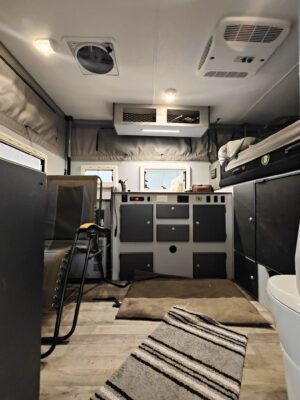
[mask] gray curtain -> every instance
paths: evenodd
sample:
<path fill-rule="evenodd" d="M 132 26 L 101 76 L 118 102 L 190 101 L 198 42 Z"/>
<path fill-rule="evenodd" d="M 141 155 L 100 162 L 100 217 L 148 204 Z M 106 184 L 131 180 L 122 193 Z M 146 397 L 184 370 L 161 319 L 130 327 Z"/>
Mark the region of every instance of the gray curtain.
<path fill-rule="evenodd" d="M 205 161 L 209 159 L 207 155 L 209 142 L 207 133 L 201 138 L 146 137 L 128 136 L 119 136 L 114 129 L 111 122 L 74 121 L 72 136 L 72 160 L 77 161 L 141 161 Z M 216 146 L 211 142 L 210 149 L 211 159 L 216 159 Z"/>
<path fill-rule="evenodd" d="M 33 81 L 32 87 L 28 82 L 30 78 L 29 74 L 25 71 L 27 75 L 26 80 L 19 72 L 22 68 L 0 43 L 0 124 L 4 125 L 32 142 L 42 146 L 54 153 L 63 156 L 64 152 L 65 122 L 64 114 L 53 107 L 34 89 L 34 85 L 38 85 Z"/>

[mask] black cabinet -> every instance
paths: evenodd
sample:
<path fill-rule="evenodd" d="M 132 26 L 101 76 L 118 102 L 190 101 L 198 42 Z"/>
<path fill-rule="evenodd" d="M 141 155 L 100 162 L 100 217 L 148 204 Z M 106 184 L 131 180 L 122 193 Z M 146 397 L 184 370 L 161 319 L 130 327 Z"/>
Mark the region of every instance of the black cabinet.
<path fill-rule="evenodd" d="M 0 180 L 1 184 L 0 207 L 0 274 L 1 278 L 0 291 L 0 313 L 1 317 L 0 340 L 0 398 L 4 400 L 37 400 L 39 396 L 41 325 L 43 262 L 43 248 L 45 197 L 45 175 L 37 171 L 8 162 L 0 159 Z"/>
<path fill-rule="evenodd" d="M 138 270 L 140 271 L 153 272 L 153 253 L 120 253 L 120 280 L 134 280 L 135 276 L 135 272 Z"/>
<path fill-rule="evenodd" d="M 234 260 L 235 262 L 235 281 L 239 284 L 244 288 L 257 299 L 258 297 L 258 273 L 257 266 L 256 262 L 252 260 L 237 252 L 235 252 Z"/>
<path fill-rule="evenodd" d="M 157 218 L 174 219 L 188 219 L 189 217 L 189 206 L 187 205 L 164 205 L 158 204 L 156 207 L 156 216 Z"/>
<path fill-rule="evenodd" d="M 255 189 L 254 182 L 247 182 L 234 187 L 234 245 L 236 250 L 240 253 L 252 259 L 255 259 Z"/>
<path fill-rule="evenodd" d="M 300 215 L 300 174 L 293 175 L 260 182 L 256 184 L 256 258 L 259 263 L 278 273 L 291 274 L 295 274 L 295 256 L 296 244 Z"/>
<path fill-rule="evenodd" d="M 153 242 L 153 205 L 151 204 L 144 205 L 138 204 L 122 204 L 120 207 L 120 238 L 121 242 Z"/>
<path fill-rule="evenodd" d="M 270 276 L 277 273 L 286 274 L 295 274 L 294 260 L 300 215 L 300 174 L 294 174 L 245 183 L 234 186 L 234 206 L 235 228 L 234 236 L 235 252 L 235 280 L 257 298 L 258 295 L 258 264 L 266 267 Z"/>
<path fill-rule="evenodd" d="M 194 242 L 222 242 L 226 241 L 225 205 L 193 205 L 193 238 Z"/>
<path fill-rule="evenodd" d="M 226 273 L 226 253 L 209 253 L 204 252 L 200 253 L 193 253 L 193 278 L 211 278 L 209 279 L 215 278 L 226 279 L 227 274 Z"/>
<path fill-rule="evenodd" d="M 177 225 L 157 225 L 157 241 L 160 242 L 188 242 L 189 240 L 189 225 L 181 225 L 175 224 Z"/>

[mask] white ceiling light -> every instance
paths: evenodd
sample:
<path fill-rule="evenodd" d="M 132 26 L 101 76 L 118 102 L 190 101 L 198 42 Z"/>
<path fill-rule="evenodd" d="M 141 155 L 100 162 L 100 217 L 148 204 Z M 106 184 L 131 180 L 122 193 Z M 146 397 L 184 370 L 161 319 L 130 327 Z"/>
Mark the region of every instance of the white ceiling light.
<path fill-rule="evenodd" d="M 176 134 L 180 133 L 180 130 L 178 129 L 141 129 L 142 132 L 147 133 L 178 133 Z"/>
<path fill-rule="evenodd" d="M 164 97 L 167 102 L 173 102 L 175 100 L 176 96 L 176 89 L 170 88 L 166 90 L 164 94 Z"/>
<path fill-rule="evenodd" d="M 34 44 L 38 51 L 47 56 L 55 53 L 53 46 L 53 41 L 50 39 L 36 39 L 34 42 Z"/>

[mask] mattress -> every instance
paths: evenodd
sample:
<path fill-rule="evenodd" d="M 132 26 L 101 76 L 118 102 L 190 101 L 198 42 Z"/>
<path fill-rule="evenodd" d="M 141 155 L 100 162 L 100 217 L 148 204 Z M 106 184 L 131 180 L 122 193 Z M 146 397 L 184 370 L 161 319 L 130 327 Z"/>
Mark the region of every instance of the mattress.
<path fill-rule="evenodd" d="M 225 170 L 226 172 L 234 169 L 251 161 L 264 156 L 281 148 L 285 146 L 293 143 L 300 139 L 300 122 L 299 120 L 294 123 L 274 134 L 270 136 L 264 140 L 256 144 L 251 146 L 245 150 L 239 153 L 237 157 L 233 159 L 226 165 Z"/>
<path fill-rule="evenodd" d="M 297 122 L 271 136 L 262 142 L 240 153 L 240 155 L 237 160 L 231 160 L 229 167 L 224 163 L 221 168 L 221 174 L 220 187 L 223 187 L 256 179 L 272 176 L 297 170 L 300 170 L 300 121 Z"/>

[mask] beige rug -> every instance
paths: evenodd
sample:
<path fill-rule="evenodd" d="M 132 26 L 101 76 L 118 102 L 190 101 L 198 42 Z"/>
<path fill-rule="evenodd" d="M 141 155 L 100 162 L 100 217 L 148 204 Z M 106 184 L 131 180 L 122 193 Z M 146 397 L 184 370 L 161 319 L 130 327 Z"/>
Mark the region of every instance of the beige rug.
<path fill-rule="evenodd" d="M 172 400 L 176 399 L 193 400 L 205 399 L 210 400 L 238 400 L 240 391 L 243 367 L 246 352 L 247 342 L 246 336 L 224 326 L 204 315 L 191 312 L 185 309 L 175 307 L 170 310 L 156 329 L 127 359 L 123 364 L 101 388 L 95 394 L 92 400 L 150 400 L 157 399 Z"/>
<path fill-rule="evenodd" d="M 270 324 L 258 311 L 251 303 L 235 283 L 229 280 L 221 279 L 203 279 L 199 280 L 187 279 L 153 279 L 133 283 L 129 289 L 123 301 L 116 318 L 121 319 L 139 319 L 162 320 L 165 314 L 174 306 L 178 306 L 186 308 L 193 312 L 200 313 L 207 315 L 221 323 L 231 325 L 260 326 Z"/>

